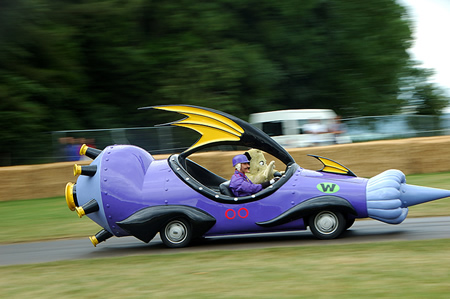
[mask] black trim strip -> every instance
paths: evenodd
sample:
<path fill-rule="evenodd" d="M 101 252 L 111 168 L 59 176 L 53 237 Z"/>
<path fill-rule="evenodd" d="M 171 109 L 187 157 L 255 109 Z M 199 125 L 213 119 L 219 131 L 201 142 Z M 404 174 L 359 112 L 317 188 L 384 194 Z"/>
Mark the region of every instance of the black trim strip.
<path fill-rule="evenodd" d="M 284 224 L 304 217 L 323 210 L 332 210 L 339 211 L 352 214 L 357 215 L 355 208 L 345 199 L 340 197 L 334 196 L 319 196 L 321 197 L 312 198 L 305 201 L 295 206 L 276 217 L 270 220 L 256 223 L 258 225 L 264 227 L 272 227 Z"/>
<path fill-rule="evenodd" d="M 193 176 L 189 174 L 183 166 L 180 160 L 185 161 L 177 153 L 168 158 L 169 165 L 171 168 L 180 179 L 190 187 L 196 191 L 212 200 L 220 203 L 235 204 L 239 204 L 257 201 L 270 195 L 280 188 L 285 183 L 286 183 L 299 168 L 298 164 L 293 163 L 287 166 L 285 174 L 276 182 L 272 185 L 253 195 L 241 197 L 232 197 L 221 194 L 220 191 L 216 191 L 209 188 L 197 181 Z"/>

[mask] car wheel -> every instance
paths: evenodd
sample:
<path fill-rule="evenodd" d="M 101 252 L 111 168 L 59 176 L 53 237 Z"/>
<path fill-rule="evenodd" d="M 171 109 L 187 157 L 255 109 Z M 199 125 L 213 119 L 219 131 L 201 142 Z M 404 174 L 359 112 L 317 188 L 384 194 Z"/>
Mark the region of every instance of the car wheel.
<path fill-rule="evenodd" d="M 323 239 L 324 240 L 337 238 L 345 229 L 347 224 L 344 217 L 341 213 L 332 211 L 322 211 L 309 218 L 309 224 L 311 232 L 319 239 Z"/>
<path fill-rule="evenodd" d="M 162 241 L 167 247 L 174 248 L 179 248 L 187 246 L 191 242 L 192 236 L 192 231 L 190 223 L 186 220 L 182 218 L 176 219 L 170 221 L 162 228 L 160 232 L 160 236 Z"/>

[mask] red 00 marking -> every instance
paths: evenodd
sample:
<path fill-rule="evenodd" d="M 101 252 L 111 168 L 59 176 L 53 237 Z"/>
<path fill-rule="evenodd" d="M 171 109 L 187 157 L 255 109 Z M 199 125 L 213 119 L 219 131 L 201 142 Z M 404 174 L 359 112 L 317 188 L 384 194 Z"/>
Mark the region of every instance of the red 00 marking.
<path fill-rule="evenodd" d="M 244 218 L 248 217 L 249 213 L 248 209 L 244 208 L 241 208 L 238 210 L 238 214 L 240 218 Z M 245 216 L 240 214 L 242 213 L 241 212 L 243 211 L 245 212 Z"/>
<path fill-rule="evenodd" d="M 243 219 L 248 217 L 249 213 L 248 209 L 246 208 L 240 208 L 237 213 L 239 217 Z M 236 216 L 236 212 L 232 209 L 227 209 L 225 212 L 225 216 L 226 218 L 231 220 L 235 218 Z"/>
<path fill-rule="evenodd" d="M 231 209 L 227 209 L 229 210 L 226 210 L 225 215 L 227 219 L 231 219 L 230 220 L 235 218 L 236 214 L 237 213 L 233 210 Z M 232 216 L 229 216 L 229 212 L 232 212 Z"/>

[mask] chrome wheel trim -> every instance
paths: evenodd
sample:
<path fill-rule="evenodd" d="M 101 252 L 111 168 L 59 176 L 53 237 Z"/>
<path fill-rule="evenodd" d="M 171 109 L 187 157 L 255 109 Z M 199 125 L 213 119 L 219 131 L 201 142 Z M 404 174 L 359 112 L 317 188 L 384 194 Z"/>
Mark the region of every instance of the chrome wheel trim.
<path fill-rule="evenodd" d="M 172 243 L 177 244 L 181 243 L 186 239 L 188 230 L 185 224 L 181 221 L 177 220 L 172 221 L 166 225 L 165 230 L 165 237 L 166 235 L 168 241 Z"/>
<path fill-rule="evenodd" d="M 324 211 L 317 214 L 314 220 L 314 223 L 317 230 L 322 234 L 328 235 L 334 233 L 337 229 L 339 224 L 339 220 L 336 214 L 333 213 L 328 211 Z"/>

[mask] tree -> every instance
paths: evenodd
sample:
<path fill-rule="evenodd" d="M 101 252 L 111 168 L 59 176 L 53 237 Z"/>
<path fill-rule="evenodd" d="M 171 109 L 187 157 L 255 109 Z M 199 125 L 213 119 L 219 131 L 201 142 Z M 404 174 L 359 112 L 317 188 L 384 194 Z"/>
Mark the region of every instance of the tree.
<path fill-rule="evenodd" d="M 438 116 L 442 114 L 442 110 L 449 104 L 449 99 L 445 96 L 444 92 L 431 83 L 422 83 L 415 88 L 412 98 L 416 105 L 416 113 L 422 115 L 436 115 Z"/>
<path fill-rule="evenodd" d="M 435 84 L 430 82 L 430 78 L 434 75 L 434 71 L 430 69 L 422 68 L 418 66 L 419 63 L 411 60 L 405 68 L 401 78 L 403 88 L 401 90 L 401 97 L 405 103 L 403 109 L 405 112 L 424 115 L 434 115 L 438 116 L 442 114 L 442 109 L 449 105 L 450 101 L 449 97 L 445 95 L 445 92 Z"/>
<path fill-rule="evenodd" d="M 396 113 L 409 99 L 397 96 L 407 90 L 413 80 L 417 96 L 424 98 L 428 113 L 435 113 L 442 103 L 433 86 L 425 86 L 428 76 L 412 74 L 417 69 L 411 62 L 407 52 L 412 40 L 410 25 L 405 9 L 392 0 L 359 1 L 355 0 L 220 0 L 210 1 L 176 0 L 155 1 L 145 0 L 14 0 L 4 0 L 0 13 L 0 124 L 8 129 L 0 134 L 1 155 L 12 159 L 7 163 L 28 163 L 33 159 L 27 159 L 46 147 L 34 147 L 53 130 L 146 126 L 167 121 L 160 116 L 138 111 L 138 107 L 175 103 L 207 106 L 224 111 L 245 119 L 252 112 L 291 108 L 331 108 L 344 116 L 369 115 Z"/>
<path fill-rule="evenodd" d="M 246 7 L 240 8 L 248 26 L 241 26 L 245 32 L 239 34 L 249 42 L 257 42 L 262 44 L 271 59 L 279 66 L 284 75 L 282 81 L 276 86 L 281 93 L 280 98 L 286 108 L 332 108 L 346 116 L 394 113 L 402 104 L 396 99 L 399 91 L 399 75 L 409 59 L 407 51 L 412 41 L 409 21 L 405 19 L 406 10 L 394 1 L 380 0 L 367 2 L 330 0 L 326 1 L 293 1 L 280 2 L 264 1 L 248 1 Z"/>

